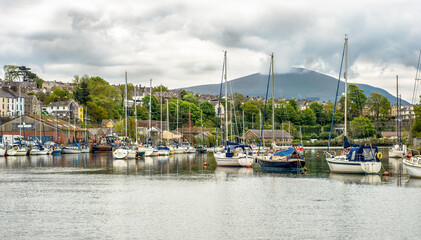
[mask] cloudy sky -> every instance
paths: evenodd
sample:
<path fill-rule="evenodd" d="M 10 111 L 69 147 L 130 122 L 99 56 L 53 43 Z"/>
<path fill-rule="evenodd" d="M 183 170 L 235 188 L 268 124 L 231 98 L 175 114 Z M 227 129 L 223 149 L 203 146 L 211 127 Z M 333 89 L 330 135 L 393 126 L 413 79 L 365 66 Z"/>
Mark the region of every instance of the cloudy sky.
<path fill-rule="evenodd" d="M 100 76 L 111 83 L 123 83 L 125 70 L 131 83 L 148 85 L 151 77 L 156 85 L 162 84 L 174 88 L 220 82 L 224 49 L 228 51 L 228 78 L 232 79 L 259 72 L 266 73 L 268 69 L 269 54 L 275 53 L 275 72 L 280 73 L 288 72 L 294 67 L 303 67 L 337 77 L 345 34 L 349 36 L 349 82 L 354 83 L 366 83 L 395 93 L 395 77 L 399 75 L 401 92 L 404 99 L 411 101 L 421 42 L 421 4 L 415 0 L 361 0 L 351 1 L 329 0 L 313 0 L 213 1 L 183 0 L 179 1 L 161 0 L 81 0 L 64 1 L 42 0 L 0 0 L 0 64 L 26 65 L 45 80 L 71 81 L 74 75 Z M 1 77 L 5 74 L 0 70 Z"/>

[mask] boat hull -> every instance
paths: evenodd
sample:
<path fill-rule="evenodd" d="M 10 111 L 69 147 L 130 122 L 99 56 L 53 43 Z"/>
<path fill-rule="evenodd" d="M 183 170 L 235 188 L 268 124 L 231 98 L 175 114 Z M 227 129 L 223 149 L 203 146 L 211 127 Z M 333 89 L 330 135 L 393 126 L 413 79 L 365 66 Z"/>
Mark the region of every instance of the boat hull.
<path fill-rule="evenodd" d="M 404 166 L 408 173 L 411 177 L 420 178 L 421 178 L 421 164 L 418 160 L 418 162 L 412 161 L 405 159 L 403 161 Z"/>
<path fill-rule="evenodd" d="M 1 148 L 0 149 L 0 157 L 5 156 L 6 152 L 6 150 Z"/>
<path fill-rule="evenodd" d="M 16 150 L 14 149 L 10 149 L 8 150 L 7 151 L 7 155 L 10 156 L 26 156 L 27 154 L 27 150 L 25 149 L 20 149 Z"/>
<path fill-rule="evenodd" d="M 305 165 L 305 160 L 296 158 L 291 159 L 283 161 L 272 161 L 269 159 L 265 159 L 270 157 L 258 157 L 257 160 L 258 162 L 261 167 L 276 168 L 283 168 L 287 169 L 291 168 L 303 168 Z"/>
<path fill-rule="evenodd" d="M 404 152 L 402 151 L 396 151 L 390 150 L 389 153 L 389 158 L 400 158 L 404 157 Z"/>
<path fill-rule="evenodd" d="M 55 149 L 50 153 L 53 155 L 61 155 L 62 153 L 62 149 Z"/>
<path fill-rule="evenodd" d="M 62 151 L 63 154 L 80 154 L 81 152 L 81 150 L 79 149 L 75 149 L 63 148 Z"/>
<path fill-rule="evenodd" d="M 114 159 L 135 159 L 136 157 L 136 152 L 132 150 L 126 149 L 120 149 L 120 148 L 113 151 L 113 155 Z"/>
<path fill-rule="evenodd" d="M 41 150 L 37 149 L 33 149 L 31 150 L 30 151 L 30 155 L 46 155 L 48 154 L 48 150 L 47 149 Z"/>
<path fill-rule="evenodd" d="M 331 172 L 340 173 L 377 173 L 380 171 L 381 167 L 381 162 L 377 161 L 369 161 L 365 162 L 353 161 L 343 160 L 345 159 L 326 158 L 327 162 Z"/>

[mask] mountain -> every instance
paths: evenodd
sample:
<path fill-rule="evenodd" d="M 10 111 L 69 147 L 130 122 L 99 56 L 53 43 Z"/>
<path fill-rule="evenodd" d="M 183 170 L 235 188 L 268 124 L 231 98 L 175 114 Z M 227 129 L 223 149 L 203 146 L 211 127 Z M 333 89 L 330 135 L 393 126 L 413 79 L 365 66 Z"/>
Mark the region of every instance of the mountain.
<path fill-rule="evenodd" d="M 279 74 L 274 74 L 275 88 L 275 97 L 279 97 L 289 99 L 293 98 L 300 99 L 309 99 L 323 101 L 334 101 L 336 92 L 337 83 L 337 79 L 330 76 L 306 69 L 300 68 L 294 68 L 291 73 Z M 257 73 L 228 81 L 228 93 L 235 92 L 241 93 L 245 96 L 252 96 L 256 97 L 261 96 L 265 96 L 267 84 L 268 76 Z M 396 103 L 396 97 L 392 95 L 388 92 L 382 89 L 365 84 L 354 84 L 364 91 L 364 93 L 367 97 L 373 92 L 380 93 L 388 99 L 392 105 Z M 185 88 L 183 89 L 197 93 L 219 95 L 220 89 L 220 84 L 209 84 L 205 85 L 195 86 Z M 344 91 L 344 82 L 341 80 L 339 90 L 339 97 Z M 270 82 L 268 96 L 271 97 L 271 84 Z M 401 104 L 408 105 L 409 103 L 403 100 Z M 224 95 L 224 84 L 223 86 L 222 92 Z"/>

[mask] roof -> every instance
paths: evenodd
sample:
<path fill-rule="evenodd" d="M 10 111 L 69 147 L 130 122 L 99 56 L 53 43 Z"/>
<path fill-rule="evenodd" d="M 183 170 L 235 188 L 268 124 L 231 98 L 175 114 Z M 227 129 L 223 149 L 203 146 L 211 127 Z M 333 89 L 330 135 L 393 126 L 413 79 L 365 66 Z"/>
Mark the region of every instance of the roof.
<path fill-rule="evenodd" d="M 275 138 L 293 138 L 289 133 L 284 130 L 275 130 Z M 265 139 L 272 138 L 272 130 L 263 130 L 263 138 Z M 250 132 L 256 136 L 256 137 L 260 137 L 261 133 L 261 130 L 256 129 L 252 129 L 248 131 L 247 130 L 246 134 Z"/>
<path fill-rule="evenodd" d="M 67 100 L 65 101 L 52 102 L 47 106 L 67 106 L 73 102 L 75 101 L 71 100 Z"/>
<path fill-rule="evenodd" d="M 0 89 L 0 97 L 5 98 L 15 98 L 14 94 L 13 96 L 9 91 L 7 91 Z"/>

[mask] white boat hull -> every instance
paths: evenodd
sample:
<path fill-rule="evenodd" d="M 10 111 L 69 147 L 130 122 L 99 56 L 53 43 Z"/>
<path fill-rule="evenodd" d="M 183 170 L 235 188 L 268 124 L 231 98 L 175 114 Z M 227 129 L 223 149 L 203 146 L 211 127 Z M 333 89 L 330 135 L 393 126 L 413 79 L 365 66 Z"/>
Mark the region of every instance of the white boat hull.
<path fill-rule="evenodd" d="M 174 153 L 177 154 L 183 154 L 184 153 L 184 149 L 180 148 L 176 148 L 175 150 L 174 148 Z"/>
<path fill-rule="evenodd" d="M 339 157 L 330 158 L 326 158 L 328 164 L 331 172 L 340 173 L 377 173 L 380 171 L 381 167 L 381 162 L 366 162 L 350 161 L 346 160 L 345 156 L 337 156 Z"/>
<path fill-rule="evenodd" d="M 130 149 L 123 149 L 119 148 L 114 151 L 113 150 L 113 155 L 114 159 L 135 159 L 136 157 L 136 152 Z"/>
<path fill-rule="evenodd" d="M 404 166 L 408 173 L 411 177 L 420 178 L 421 178 L 421 161 L 418 159 L 404 159 L 403 162 Z"/>
<path fill-rule="evenodd" d="M 28 149 L 23 148 L 21 149 L 16 149 L 18 150 L 12 149 L 8 149 L 7 151 L 7 155 L 10 156 L 26 156 L 28 151 L 26 150 Z"/>
<path fill-rule="evenodd" d="M 6 152 L 6 150 L 2 148 L 0 148 L 0 157 L 5 156 Z"/>
<path fill-rule="evenodd" d="M 169 154 L 169 150 L 158 150 L 157 155 L 160 156 L 168 156 Z"/>
<path fill-rule="evenodd" d="M 67 148 L 63 148 L 62 151 L 63 154 L 80 154 L 81 152 L 81 150 L 79 149 Z"/>
<path fill-rule="evenodd" d="M 82 148 L 81 153 L 89 153 L 90 152 L 90 148 L 88 147 L 84 148 Z"/>
<path fill-rule="evenodd" d="M 30 155 L 47 155 L 49 152 L 49 150 L 47 149 L 42 150 L 36 149 L 31 149 L 30 151 Z"/>

